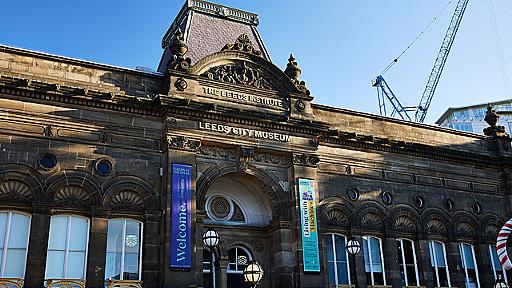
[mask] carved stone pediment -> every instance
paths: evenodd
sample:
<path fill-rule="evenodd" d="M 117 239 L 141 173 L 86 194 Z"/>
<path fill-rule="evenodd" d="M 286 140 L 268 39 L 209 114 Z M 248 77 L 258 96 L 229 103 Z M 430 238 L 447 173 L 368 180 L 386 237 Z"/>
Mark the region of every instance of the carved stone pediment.
<path fill-rule="evenodd" d="M 244 61 L 240 62 L 230 63 L 212 67 L 201 75 L 209 78 L 209 79 L 226 83 L 244 85 L 253 87 L 259 89 L 277 91 L 279 90 L 279 86 L 275 80 L 262 69 L 253 66 Z"/>
<path fill-rule="evenodd" d="M 293 154 L 293 163 L 296 165 L 304 166 L 317 167 L 319 162 L 320 162 L 320 158 L 316 155 L 302 154 Z"/>

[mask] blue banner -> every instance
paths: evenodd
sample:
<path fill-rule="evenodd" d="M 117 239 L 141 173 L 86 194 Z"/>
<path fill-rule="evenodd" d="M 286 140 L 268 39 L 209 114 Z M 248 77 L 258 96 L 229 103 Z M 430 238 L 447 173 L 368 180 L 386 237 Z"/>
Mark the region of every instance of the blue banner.
<path fill-rule="evenodd" d="M 191 183 L 191 179 L 192 169 L 191 165 L 177 164 L 173 163 L 171 175 L 172 179 L 171 206 L 172 211 L 171 226 L 171 240 L 170 263 L 170 268 L 191 268 Z"/>
<path fill-rule="evenodd" d="M 314 180 L 298 178 L 298 181 L 300 204 L 302 236 L 303 263 L 305 272 L 320 272 L 320 266 L 318 242 L 317 222 L 316 213 L 316 196 L 314 184 Z"/>

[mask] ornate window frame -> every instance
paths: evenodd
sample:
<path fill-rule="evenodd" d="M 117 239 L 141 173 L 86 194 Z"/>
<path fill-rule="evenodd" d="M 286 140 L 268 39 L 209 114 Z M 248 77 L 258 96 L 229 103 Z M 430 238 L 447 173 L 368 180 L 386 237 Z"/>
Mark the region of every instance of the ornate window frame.
<path fill-rule="evenodd" d="M 325 245 L 326 249 L 331 249 L 333 254 L 333 261 L 329 261 L 327 258 L 327 266 L 331 265 L 331 262 L 334 266 L 334 278 L 335 282 L 334 284 L 336 288 L 339 285 L 351 285 L 351 275 L 350 262 L 349 255 L 346 248 L 345 248 L 348 238 L 344 235 L 336 233 L 328 233 L 324 235 L 324 242 L 327 238 L 331 238 L 331 244 L 330 248 L 326 243 Z M 338 283 L 338 265 L 343 265 L 343 261 L 338 261 L 337 257 L 337 253 L 336 253 L 338 249 L 342 249 L 345 253 L 345 268 L 347 272 L 348 278 L 348 283 Z M 335 240 L 337 236 L 343 238 L 343 243 L 344 243 L 343 247 L 336 247 L 336 242 Z M 328 279 L 330 277 L 327 275 Z M 328 283 L 329 285 L 332 283 Z M 329 269 L 326 270 L 329 271 Z"/>
<path fill-rule="evenodd" d="M 446 251 L 445 244 L 442 242 L 432 240 L 430 241 L 429 242 L 429 250 L 431 262 L 431 266 L 434 271 L 434 275 L 437 283 L 433 283 L 438 286 L 436 287 L 441 287 L 442 285 L 440 284 L 439 277 L 439 268 L 444 268 L 445 271 L 448 284 L 448 287 L 451 287 L 451 282 L 448 265 L 446 254 Z M 438 261 L 437 256 L 434 249 L 436 248 L 435 244 L 439 244 L 441 245 L 444 261 L 445 266 L 444 267 L 440 267 Z"/>
<path fill-rule="evenodd" d="M 14 210 L 0 210 L 0 213 L 7 213 L 6 228 L 4 236 L 3 243 L 2 253 L 1 255 L 2 259 L 0 267 L 0 277 L 5 278 L 5 272 L 7 256 L 9 248 L 9 238 L 11 229 L 12 219 L 13 214 L 19 214 L 28 217 L 28 227 L 26 245 L 25 250 L 24 265 L 23 272 L 20 278 L 25 278 L 27 260 L 28 252 L 28 248 L 30 237 L 32 215 L 22 212 Z"/>
<path fill-rule="evenodd" d="M 492 267 L 494 278 L 496 280 L 498 280 L 498 275 L 501 275 L 503 280 L 508 284 L 509 284 L 507 277 L 507 273 L 504 273 L 504 270 L 499 260 L 496 249 L 495 245 L 488 245 L 488 247 L 490 255 Z"/>
<path fill-rule="evenodd" d="M 469 282 L 469 274 L 467 264 L 468 258 L 466 257 L 470 256 L 473 260 L 476 279 L 477 288 L 480 288 L 480 282 L 478 268 L 477 262 L 475 256 L 474 246 L 472 244 L 464 243 L 459 243 L 459 248 L 461 259 L 462 265 L 464 269 L 464 275 L 465 275 L 464 279 L 466 287 L 470 287 Z M 464 247 L 469 247 L 471 252 L 471 255 L 466 255 L 466 251 L 465 251 Z"/>
<path fill-rule="evenodd" d="M 362 236 L 363 242 L 362 248 L 365 265 L 365 272 L 370 274 L 370 281 L 369 285 L 382 285 L 387 286 L 386 279 L 385 266 L 384 261 L 382 245 L 382 239 L 374 236 Z M 380 257 L 381 266 L 383 282 L 382 284 L 375 283 L 375 274 L 380 272 L 376 271 L 373 271 L 373 264 L 371 255 L 372 249 L 371 239 L 375 239 L 378 240 L 378 246 Z M 366 270 L 368 262 L 369 271 Z"/>
<path fill-rule="evenodd" d="M 416 252 L 415 243 L 414 241 L 406 238 L 398 238 L 396 239 L 398 246 L 399 244 L 399 255 L 397 256 L 401 257 L 402 264 L 399 263 L 400 271 L 403 272 L 405 284 L 405 286 L 409 287 L 410 286 L 419 286 L 419 276 L 417 260 Z M 406 254 L 407 253 L 404 248 L 404 242 L 406 241 L 411 243 L 414 265 L 416 282 L 414 283 L 409 283 L 412 281 L 409 281 L 406 267 L 411 264 L 406 263 L 405 253 Z"/>
<path fill-rule="evenodd" d="M 144 227 L 144 223 L 140 221 L 130 218 L 126 218 L 119 217 L 113 218 L 108 219 L 107 227 L 109 226 L 111 221 L 116 220 L 123 220 L 123 239 L 125 242 L 126 236 L 127 221 L 131 221 L 139 224 L 140 230 L 139 249 L 138 254 L 139 252 L 138 279 L 136 280 L 142 281 L 142 263 L 143 245 Z M 126 246 L 123 242 L 121 254 L 121 258 L 120 279 L 117 280 L 126 280 L 124 276 L 125 256 Z M 112 277 L 107 277 L 106 270 L 108 254 L 109 253 L 108 246 L 108 227 L 107 230 L 107 243 L 106 252 L 107 256 L 105 260 L 105 280 L 106 280 Z"/>
<path fill-rule="evenodd" d="M 76 251 L 70 251 L 70 244 L 72 224 L 72 219 L 77 218 L 86 220 L 87 224 L 85 250 L 79 252 L 85 252 L 83 267 L 83 280 L 85 280 L 87 276 L 86 274 L 87 270 L 88 251 L 89 241 L 90 228 L 91 222 L 89 218 L 80 215 L 74 214 L 56 214 L 51 216 L 50 221 L 47 251 L 47 261 L 49 260 L 48 253 L 51 251 L 62 251 L 60 250 L 51 250 L 50 248 L 51 238 L 52 234 L 51 227 L 52 220 L 58 217 L 66 217 L 66 230 L 65 241 L 64 258 L 63 263 L 59 263 L 63 265 L 63 277 L 55 277 L 57 279 L 75 279 L 77 278 L 68 277 L 67 272 L 69 256 L 70 252 L 78 252 Z M 45 273 L 45 279 L 47 280 L 54 277 L 49 277 L 47 275 L 48 264 L 55 265 L 58 263 L 51 263 L 46 262 Z M 63 235 L 55 235 L 59 237 L 63 237 Z"/>

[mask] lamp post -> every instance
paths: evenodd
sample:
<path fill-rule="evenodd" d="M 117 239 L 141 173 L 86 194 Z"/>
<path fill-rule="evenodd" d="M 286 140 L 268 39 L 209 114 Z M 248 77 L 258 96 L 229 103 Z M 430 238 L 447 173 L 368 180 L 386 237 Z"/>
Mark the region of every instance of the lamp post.
<path fill-rule="evenodd" d="M 204 233 L 202 239 L 204 246 L 205 246 L 209 249 L 211 253 L 211 257 L 210 264 L 211 264 L 210 271 L 210 288 L 213 288 L 214 266 L 214 251 L 213 249 L 218 245 L 219 241 L 219 235 L 216 231 L 211 228 L 210 228 L 205 232 Z"/>
<path fill-rule="evenodd" d="M 506 282 L 502 279 L 502 275 L 498 274 L 497 277 L 497 279 L 494 285 L 494 288 L 507 288 L 509 287 Z"/>
<path fill-rule="evenodd" d="M 243 273 L 245 282 L 249 283 L 253 288 L 256 288 L 259 283 L 261 280 L 264 274 L 263 268 L 262 267 L 258 262 L 251 260 L 248 265 L 244 270 Z"/>
<path fill-rule="evenodd" d="M 361 250 L 361 245 L 358 240 L 352 239 L 348 241 L 345 247 L 347 251 L 350 255 L 357 255 Z"/>

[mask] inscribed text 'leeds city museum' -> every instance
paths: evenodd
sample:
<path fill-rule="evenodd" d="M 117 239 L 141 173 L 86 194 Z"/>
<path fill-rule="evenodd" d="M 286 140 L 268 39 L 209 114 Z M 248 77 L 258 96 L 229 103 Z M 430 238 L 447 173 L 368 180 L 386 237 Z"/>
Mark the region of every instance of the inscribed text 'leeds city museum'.
<path fill-rule="evenodd" d="M 163 54 L 157 72 L 126 69 L 0 45 L 0 283 L 10 283 L 8 287 L 149 287 L 246 287 L 243 271 L 253 259 L 265 270 L 259 287 L 492 287 L 503 272 L 494 247 L 499 230 L 511 213 L 512 155 L 510 140 L 492 121 L 484 136 L 316 104 L 301 76 L 300 61 L 290 57 L 289 62 L 273 64 L 258 32 L 258 15 L 198 0 L 188 0 L 162 39 Z M 203 235 L 209 228 L 218 233 L 218 244 L 209 248 L 203 244 Z"/>

